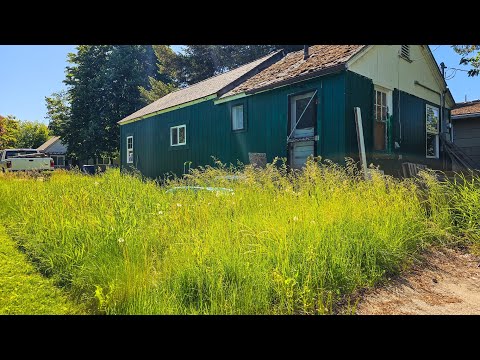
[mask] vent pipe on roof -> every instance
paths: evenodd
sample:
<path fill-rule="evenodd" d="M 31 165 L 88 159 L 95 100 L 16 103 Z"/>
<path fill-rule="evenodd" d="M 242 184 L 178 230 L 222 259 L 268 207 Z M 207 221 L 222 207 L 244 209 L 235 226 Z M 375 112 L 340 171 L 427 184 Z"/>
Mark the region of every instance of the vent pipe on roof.
<path fill-rule="evenodd" d="M 308 45 L 304 45 L 304 60 L 306 60 L 309 56 L 309 47 Z"/>

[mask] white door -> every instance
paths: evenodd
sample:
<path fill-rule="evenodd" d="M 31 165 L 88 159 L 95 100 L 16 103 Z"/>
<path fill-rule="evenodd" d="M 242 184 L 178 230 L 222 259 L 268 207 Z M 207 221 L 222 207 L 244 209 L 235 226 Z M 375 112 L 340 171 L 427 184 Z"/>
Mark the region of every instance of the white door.
<path fill-rule="evenodd" d="M 289 153 L 291 167 L 299 169 L 304 166 L 308 157 L 309 156 L 314 154 L 314 141 L 316 121 L 315 110 L 316 103 L 315 98 L 313 100 L 314 91 L 309 93 L 303 94 L 291 97 L 290 101 L 291 117 L 289 133 L 293 133 L 289 140 L 293 141 L 289 144 L 290 154 Z"/>

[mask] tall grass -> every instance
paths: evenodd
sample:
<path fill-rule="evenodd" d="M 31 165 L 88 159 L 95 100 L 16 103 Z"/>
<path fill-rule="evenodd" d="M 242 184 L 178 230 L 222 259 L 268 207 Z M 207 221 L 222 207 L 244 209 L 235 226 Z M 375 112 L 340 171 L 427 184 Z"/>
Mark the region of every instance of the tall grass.
<path fill-rule="evenodd" d="M 466 205 L 470 200 L 479 198 L 479 178 L 461 188 L 452 183 L 442 185 L 426 172 L 419 181 L 401 180 L 374 174 L 372 181 L 363 181 L 351 165 L 344 168 L 331 164 L 318 164 L 311 161 L 303 172 L 289 172 L 283 164 L 269 164 L 265 170 L 251 167 L 232 168 L 221 165 L 197 169 L 184 179 L 174 179 L 163 186 L 139 176 L 124 175 L 112 170 L 94 177 L 60 171 L 45 179 L 9 175 L 0 177 L 0 214 L 9 232 L 36 262 L 41 271 L 52 277 L 78 300 L 88 304 L 92 312 L 112 314 L 315 314 L 332 313 L 336 301 L 362 287 L 371 286 L 383 277 L 397 272 L 408 263 L 420 248 L 438 240 L 448 241 L 456 233 L 478 234 L 478 205 Z M 166 193 L 166 189 L 185 185 L 233 188 L 234 192 L 178 190 Z M 463 205 L 452 206 L 452 199 Z"/>

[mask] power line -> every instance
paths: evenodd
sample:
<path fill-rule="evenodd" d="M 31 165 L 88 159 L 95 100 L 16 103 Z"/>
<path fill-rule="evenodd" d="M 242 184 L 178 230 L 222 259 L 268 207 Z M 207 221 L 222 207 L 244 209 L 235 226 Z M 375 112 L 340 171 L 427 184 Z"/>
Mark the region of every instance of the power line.
<path fill-rule="evenodd" d="M 454 68 L 450 68 L 448 69 L 452 69 L 460 71 L 468 72 L 469 70 Z"/>

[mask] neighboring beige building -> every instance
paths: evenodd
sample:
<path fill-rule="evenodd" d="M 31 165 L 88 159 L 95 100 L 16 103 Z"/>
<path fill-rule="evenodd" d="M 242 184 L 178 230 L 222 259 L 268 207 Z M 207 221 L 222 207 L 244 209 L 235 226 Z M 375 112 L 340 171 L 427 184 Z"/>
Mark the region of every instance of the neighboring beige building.
<path fill-rule="evenodd" d="M 66 158 L 67 154 L 67 148 L 61 141 L 60 136 L 53 136 L 43 144 L 36 149 L 46 154 L 54 160 L 55 168 L 64 168 L 69 165 L 69 160 Z"/>
<path fill-rule="evenodd" d="M 54 159 L 55 168 L 65 168 L 73 165 L 73 161 L 67 158 L 67 146 L 63 144 L 59 136 L 53 136 L 43 144 L 36 149 L 46 154 Z M 102 167 L 110 166 L 119 164 L 118 159 L 104 158 L 99 158 L 97 159 L 91 159 L 84 165 L 98 165 Z"/>

